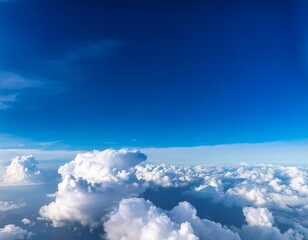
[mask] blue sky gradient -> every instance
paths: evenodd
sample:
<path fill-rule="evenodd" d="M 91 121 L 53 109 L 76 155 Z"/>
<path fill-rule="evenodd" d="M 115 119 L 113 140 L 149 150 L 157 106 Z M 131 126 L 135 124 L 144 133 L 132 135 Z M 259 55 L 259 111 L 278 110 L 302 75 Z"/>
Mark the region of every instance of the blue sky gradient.
<path fill-rule="evenodd" d="M 183 147 L 205 145 L 283 141 L 308 139 L 308 32 L 307 1 L 167 1 L 64 1 L 28 1 L 4 1 L 0 3 L 0 134 L 30 139 L 37 142 L 52 142 L 55 148 L 86 149 L 113 147 Z"/>

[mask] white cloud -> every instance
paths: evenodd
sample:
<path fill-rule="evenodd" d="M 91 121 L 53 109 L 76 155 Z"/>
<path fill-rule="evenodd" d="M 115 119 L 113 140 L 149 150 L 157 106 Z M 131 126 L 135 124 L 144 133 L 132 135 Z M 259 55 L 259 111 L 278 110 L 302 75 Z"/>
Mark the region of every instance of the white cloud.
<path fill-rule="evenodd" d="M 32 223 L 31 220 L 27 219 L 29 218 L 24 218 L 20 221 L 25 225 L 30 225 Z"/>
<path fill-rule="evenodd" d="M 300 168 L 277 166 L 261 166 L 257 167 L 242 167 L 231 173 L 229 171 L 229 177 L 235 181 L 238 179 L 241 182 L 236 182 L 233 187 L 228 189 L 225 193 L 225 204 L 235 204 L 241 206 L 246 206 L 265 207 L 273 209 L 283 209 L 287 210 L 308 204 L 308 195 L 305 188 L 305 184 L 307 184 L 307 178 L 308 176 L 306 168 Z M 294 169 L 296 169 L 296 175 L 294 175 Z M 299 182 L 298 179 L 302 179 Z"/>
<path fill-rule="evenodd" d="M 207 219 L 201 219 L 197 216 L 197 212 L 195 208 L 191 204 L 187 202 L 180 202 L 177 206 L 172 209 L 168 214 L 172 220 L 178 223 L 188 222 L 191 224 L 194 231 L 197 236 L 201 239 L 222 240 L 226 239 L 233 240 L 238 240 L 240 239 L 238 235 L 219 223 L 214 222 Z"/>
<path fill-rule="evenodd" d="M 283 234 L 277 227 L 273 226 L 274 222 L 274 218 L 271 212 L 266 208 L 260 208 L 246 207 L 242 209 L 246 219 L 248 225 L 244 225 L 239 232 L 240 235 L 243 240 L 248 240 L 252 239 L 265 240 L 269 239 L 274 240 L 300 240 L 304 239 L 304 235 L 300 234 L 298 230 L 290 229 Z"/>
<path fill-rule="evenodd" d="M 7 225 L 2 228 L 0 228 L 0 239 L 3 240 L 11 240 L 26 239 L 30 239 L 33 235 L 33 233 L 14 225 L 10 224 L 8 225 Z"/>
<path fill-rule="evenodd" d="M 40 178 L 40 172 L 37 166 L 38 163 L 32 155 L 27 155 L 29 156 L 18 156 L 12 159 L 10 165 L 6 167 L 2 181 L 1 185 L 24 185 L 38 183 Z"/>
<path fill-rule="evenodd" d="M 291 239 L 297 234 L 300 240 L 302 235 L 308 236 L 306 232 L 308 225 L 306 218 L 308 214 L 308 196 L 307 192 L 308 174 L 307 168 L 301 167 L 291 167 L 268 165 L 251 165 L 243 164 L 239 166 L 226 166 L 212 167 L 210 166 L 180 167 L 160 165 L 157 166 L 153 165 L 138 166 L 136 174 L 139 180 L 144 180 L 155 186 L 170 187 L 181 187 L 186 186 L 187 191 L 184 194 L 190 194 L 199 198 L 210 198 L 214 204 L 220 202 L 229 207 L 235 206 L 244 207 L 244 214 L 249 225 L 243 228 L 243 235 L 254 231 L 253 229 L 261 229 L 274 225 L 274 216 L 278 224 L 287 224 L 290 228 L 288 239 Z M 264 231 L 274 234 L 274 232 L 281 234 L 275 225 L 271 230 L 265 229 Z M 293 236 L 290 231 L 295 231 Z M 274 211 L 273 215 L 270 211 Z"/>
<path fill-rule="evenodd" d="M 177 167 L 173 166 L 167 166 L 164 164 L 158 165 L 149 164 L 143 165 L 136 166 L 137 171 L 136 174 L 137 178 L 144 180 L 150 183 L 164 187 L 177 187 L 186 186 L 191 183 L 196 181 L 196 180 L 200 179 L 199 173 L 193 168 L 185 166 L 181 166 Z"/>
<path fill-rule="evenodd" d="M 96 151 L 77 154 L 76 158 L 72 161 L 60 167 L 59 172 L 62 177 L 62 181 L 58 186 L 58 190 L 55 195 L 55 201 L 42 207 L 40 211 L 41 216 L 52 222 L 55 227 L 63 226 L 68 223 L 78 222 L 82 225 L 87 226 L 94 227 L 98 226 L 103 215 L 107 213 L 114 206 L 124 197 L 139 195 L 144 189 L 142 182 L 137 179 L 135 175 L 135 171 L 134 167 L 138 164 L 146 160 L 146 156 L 137 150 L 130 150 L 126 149 L 116 150 L 108 149 L 103 151 Z"/>
<path fill-rule="evenodd" d="M 14 210 L 25 207 L 25 203 L 16 203 L 9 201 L 11 202 L 0 201 L 0 214 L 4 212 L 5 212 L 9 211 Z"/>
<path fill-rule="evenodd" d="M 272 213 L 266 208 L 258 208 L 248 207 L 244 207 L 243 210 L 244 215 L 248 224 L 248 225 L 257 226 L 261 226 L 270 227 L 273 225 L 274 221 L 274 219 Z"/>
<path fill-rule="evenodd" d="M 55 199 L 49 204 L 42 207 L 39 212 L 43 218 L 52 222 L 55 227 L 78 223 L 84 226 L 97 227 L 103 222 L 102 217 L 106 216 L 123 198 L 135 197 L 143 193 L 146 187 L 154 187 L 181 188 L 186 190 L 184 194 L 189 194 L 199 198 L 209 198 L 215 203 L 223 203 L 226 207 L 235 205 L 242 208 L 247 224 L 238 229 L 229 226 L 233 233 L 220 224 L 196 216 L 195 210 L 189 203 L 181 203 L 171 211 L 164 211 L 158 208 L 157 216 L 144 227 L 143 222 L 140 223 L 144 232 L 151 231 L 153 236 L 163 236 L 180 238 L 207 239 L 206 236 L 219 232 L 223 229 L 229 231 L 222 231 L 221 236 L 238 233 L 242 240 L 259 239 L 301 240 L 308 237 L 308 222 L 306 218 L 308 213 L 308 195 L 307 186 L 308 172 L 306 167 L 290 167 L 275 165 L 250 165 L 246 164 L 226 166 L 174 166 L 147 164 L 141 164 L 147 157 L 137 150 L 130 151 L 126 149 L 116 150 L 108 149 L 104 151 L 96 151 L 77 154 L 75 159 L 59 168 L 62 180 L 58 186 L 58 191 L 53 195 Z M 50 151 L 52 156 L 48 156 L 47 151 L 41 151 L 42 156 L 46 159 L 53 159 L 56 155 L 61 153 Z M 166 228 L 158 229 L 161 214 Z M 280 229 L 281 225 L 290 229 L 286 233 Z M 118 236 L 113 231 L 110 226 L 110 236 Z M 73 152 L 68 151 L 66 156 L 70 156 Z M 217 239 L 225 239 L 221 237 Z"/>
<path fill-rule="evenodd" d="M 225 240 L 240 240 L 239 236 L 221 225 L 211 221 L 203 219 L 203 220 L 196 216 L 196 211 L 188 202 L 183 202 L 170 211 L 165 211 L 157 207 L 150 202 L 140 198 L 132 198 L 128 199 L 124 199 L 120 202 L 118 210 L 112 214 L 108 220 L 104 224 L 107 239 L 112 240 L 120 240 L 140 239 L 159 240 L 163 239 L 174 240 L 195 240 L 200 239 Z"/>

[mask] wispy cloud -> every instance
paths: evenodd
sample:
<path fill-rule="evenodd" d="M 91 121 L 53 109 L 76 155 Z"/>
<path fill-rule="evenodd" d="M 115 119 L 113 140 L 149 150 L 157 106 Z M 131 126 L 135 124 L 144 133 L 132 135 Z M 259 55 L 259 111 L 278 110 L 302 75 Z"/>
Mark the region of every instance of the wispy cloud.
<path fill-rule="evenodd" d="M 123 44 L 121 41 L 117 41 L 109 39 L 109 40 L 98 41 L 94 42 L 87 42 L 81 43 L 72 51 L 66 54 L 64 58 L 65 62 L 72 63 L 81 59 L 85 59 L 102 58 L 108 57 L 114 50 Z"/>
<path fill-rule="evenodd" d="M 29 138 L 21 137 L 16 136 L 7 134 L 0 134 L 0 165 L 4 164 L 16 156 L 29 155 L 34 155 L 39 161 L 52 160 L 58 160 L 65 161 L 73 159 L 77 153 L 84 151 L 81 150 L 76 151 L 74 150 L 68 150 L 66 146 L 59 140 L 49 141 L 42 141 L 44 142 L 35 141 Z"/>
<path fill-rule="evenodd" d="M 43 81 L 40 81 L 38 80 L 25 77 L 22 76 L 12 72 L 1 71 L 0 69 L 0 89 L 3 90 L 18 90 L 26 88 L 39 88 L 44 87 L 44 85 Z"/>
<path fill-rule="evenodd" d="M 57 73 L 61 73 L 66 75 L 69 74 L 76 73 L 76 71 L 79 75 L 82 67 L 77 65 L 81 62 L 95 60 L 97 61 L 106 59 L 112 56 L 112 55 L 120 46 L 124 44 L 124 42 L 110 39 L 104 39 L 106 40 L 80 42 L 72 43 L 68 49 L 60 54 L 57 58 L 53 59 L 49 59 L 44 62 L 44 65 L 49 66 L 49 69 L 56 69 Z"/>
<path fill-rule="evenodd" d="M 16 100 L 17 95 L 16 94 L 13 94 L 9 95 L 0 95 L 0 110 L 4 110 L 9 108 L 12 107 L 8 104 L 15 102 L 17 99 Z"/>
<path fill-rule="evenodd" d="M 35 141 L 29 138 L 21 137 L 16 136 L 8 134 L 1 134 L 0 132 L 0 149 L 23 149 L 27 148 L 32 149 L 38 148 L 39 149 L 54 149 L 52 148 L 56 147 L 59 149 L 63 147 L 63 143 L 59 140 L 45 141 Z"/>
<path fill-rule="evenodd" d="M 29 89 L 37 89 L 37 88 L 46 90 L 43 94 L 57 94 L 63 91 L 63 87 L 58 86 L 55 82 L 45 80 L 30 76 L 25 76 L 21 74 L 12 72 L 10 71 L 6 71 L 0 70 L 0 110 L 5 110 L 10 108 L 14 106 L 14 103 L 18 101 L 22 95 L 24 90 Z"/>

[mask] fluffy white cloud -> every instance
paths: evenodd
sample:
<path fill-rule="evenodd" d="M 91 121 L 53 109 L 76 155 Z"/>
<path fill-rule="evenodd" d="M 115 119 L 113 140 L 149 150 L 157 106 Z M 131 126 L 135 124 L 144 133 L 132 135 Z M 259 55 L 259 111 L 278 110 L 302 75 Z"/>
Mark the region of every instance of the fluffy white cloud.
<path fill-rule="evenodd" d="M 149 164 L 145 165 L 140 165 L 136 167 L 137 170 L 136 175 L 138 179 L 147 181 L 147 182 L 164 187 L 179 187 L 186 186 L 191 183 L 195 182 L 198 179 L 200 179 L 200 173 L 195 169 L 190 167 L 184 166 L 174 167 L 176 166 L 167 166 L 164 164 L 158 165 Z"/>
<path fill-rule="evenodd" d="M 197 216 L 197 212 L 195 208 L 191 204 L 187 202 L 180 202 L 179 205 L 172 209 L 168 214 L 172 220 L 178 223 L 189 222 L 192 226 L 195 233 L 200 239 L 222 240 L 226 239 L 233 240 L 240 240 L 239 236 L 228 229 L 227 227 L 223 226 L 219 223 L 214 222 L 206 219 L 201 219 Z"/>
<path fill-rule="evenodd" d="M 300 240 L 304 239 L 304 235 L 300 234 L 298 230 L 290 229 L 283 234 L 276 226 L 273 226 L 274 222 L 274 218 L 272 214 L 269 210 L 265 208 L 260 208 L 246 207 L 242 209 L 246 219 L 248 225 L 244 225 L 239 232 L 240 235 L 243 240 L 256 239 L 261 240 L 265 240 L 269 239 L 274 240 Z"/>
<path fill-rule="evenodd" d="M 11 164 L 6 167 L 1 185 L 25 185 L 29 184 L 38 183 L 40 179 L 40 172 L 38 168 L 37 167 L 38 163 L 32 155 L 24 156 L 18 156 L 12 159 Z"/>
<path fill-rule="evenodd" d="M 137 166 L 137 175 L 138 179 L 147 181 L 153 185 L 157 185 L 163 187 L 181 187 L 186 186 L 186 194 L 190 194 L 199 198 L 210 198 L 214 203 L 221 202 L 226 206 L 230 206 L 234 205 L 245 208 L 244 212 L 247 221 L 250 225 L 245 227 L 247 234 L 257 228 L 266 229 L 263 231 L 280 233 L 278 228 L 273 226 L 271 230 L 263 228 L 267 225 L 273 224 L 273 218 L 270 217 L 270 211 L 273 211 L 272 217 L 275 217 L 277 224 L 285 224 L 291 227 L 288 239 L 292 239 L 291 234 L 292 230 L 296 236 L 297 230 L 300 231 L 299 237 L 303 235 L 308 239 L 308 196 L 307 191 L 308 181 L 308 173 L 307 168 L 301 167 L 292 167 L 269 165 L 251 165 L 243 164 L 239 166 L 228 166 L 213 167 L 209 166 L 179 167 L 160 165 Z M 260 219 L 255 219 L 249 217 L 257 214 Z M 262 221 L 264 226 L 260 226 Z M 260 225 L 256 226 L 257 222 Z"/>
<path fill-rule="evenodd" d="M 118 177 L 123 178 L 121 177 L 126 177 L 120 174 L 127 172 L 138 164 L 146 160 L 146 155 L 136 150 L 121 149 L 119 150 L 108 149 L 103 151 L 97 151 L 81 153 L 77 154 L 76 158 L 72 161 L 64 165 L 59 168 L 59 173 L 63 176 L 61 177 L 71 175 L 77 178 L 82 178 L 90 182 L 94 183 L 99 182 L 113 182 L 118 180 Z"/>
<path fill-rule="evenodd" d="M 192 240 L 203 239 L 222 240 L 226 239 L 231 240 L 240 240 L 239 236 L 228 229 L 217 223 L 205 219 L 201 220 L 196 214 L 196 210 L 187 202 L 182 202 L 170 211 L 165 211 L 157 207 L 150 202 L 140 198 L 132 198 L 128 199 L 125 199 L 120 202 L 118 210 L 111 215 L 108 221 L 104 222 L 104 228 L 106 232 L 106 238 L 110 240 L 119 240 L 140 239 L 159 240 L 163 239 L 174 240 Z"/>
<path fill-rule="evenodd" d="M 60 167 L 58 171 L 62 177 L 62 181 L 58 186 L 58 190 L 55 194 L 55 200 L 48 205 L 43 206 L 40 210 L 41 217 L 52 221 L 54 227 L 59 227 L 69 223 L 77 222 L 85 226 L 95 227 L 99 225 L 103 216 L 124 197 L 135 196 L 143 192 L 144 188 L 143 182 L 138 180 L 135 175 L 135 166 L 140 163 L 146 160 L 146 156 L 137 150 L 130 150 L 126 149 L 116 150 L 109 149 L 102 151 L 97 151 L 82 153 L 78 154 L 74 160 Z"/>
<path fill-rule="evenodd" d="M 265 165 L 254 166 L 244 165 L 244 164 L 239 167 L 211 167 L 207 166 L 183 167 L 166 166 L 162 164 L 157 166 L 153 165 L 137 166 L 137 174 L 138 179 L 146 181 L 154 185 L 165 187 L 172 187 L 191 186 L 193 190 L 189 193 L 199 197 L 210 198 L 216 201 L 224 202 L 227 205 L 263 207 L 274 209 L 283 209 L 288 210 L 308 205 L 308 180 L 308 173 L 306 168 Z"/>
<path fill-rule="evenodd" d="M 3 212 L 5 212 L 18 209 L 24 207 L 25 205 L 25 203 L 20 203 L 8 202 L 0 201 L 0 215 Z"/>
<path fill-rule="evenodd" d="M 243 210 L 244 215 L 248 224 L 248 225 L 257 226 L 263 226 L 270 227 L 273 225 L 274 221 L 274 219 L 272 213 L 266 208 L 262 208 L 244 207 Z"/>
<path fill-rule="evenodd" d="M 31 220 L 27 219 L 29 218 L 24 218 L 20 221 L 25 225 L 30 225 L 32 223 Z"/>
<path fill-rule="evenodd" d="M 3 227 L 5 228 L 0 228 L 0 239 L 3 240 L 13 240 L 24 239 L 28 239 L 32 237 L 33 235 L 33 233 L 14 225 L 10 224 L 5 226 Z"/>
<path fill-rule="evenodd" d="M 248 167 L 240 167 L 239 169 L 228 175 L 234 182 L 232 188 L 229 188 L 225 193 L 225 200 L 226 204 L 235 204 L 241 206 L 245 206 L 266 207 L 272 209 L 282 209 L 289 210 L 294 209 L 300 206 L 304 206 L 308 204 L 308 192 L 306 191 L 307 179 L 308 175 L 307 170 L 303 168 L 299 168 L 279 166 L 268 166 Z"/>

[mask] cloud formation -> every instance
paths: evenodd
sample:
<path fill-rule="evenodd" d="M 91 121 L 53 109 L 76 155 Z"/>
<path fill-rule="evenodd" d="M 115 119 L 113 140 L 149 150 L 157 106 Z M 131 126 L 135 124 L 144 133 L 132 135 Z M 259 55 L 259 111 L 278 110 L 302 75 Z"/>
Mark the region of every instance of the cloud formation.
<path fill-rule="evenodd" d="M 95 151 L 76 154 L 75 159 L 61 166 L 58 171 L 62 179 L 55 194 L 49 195 L 55 199 L 49 204 L 41 207 L 39 212 L 42 218 L 51 222 L 54 227 L 60 227 L 74 224 L 96 228 L 103 224 L 108 239 L 144 239 L 144 236 L 153 236 L 153 239 L 229 239 L 244 240 L 257 239 L 302 240 L 308 237 L 308 222 L 306 218 L 308 210 L 307 169 L 302 167 L 291 167 L 268 165 L 259 165 L 221 166 L 217 167 L 205 166 L 175 166 L 144 164 L 146 157 L 141 151 L 124 149 L 116 150 L 108 149 L 103 151 Z M 197 214 L 197 210 L 188 202 L 181 202 L 171 210 L 164 210 L 148 201 L 138 197 L 148 188 L 159 190 L 157 186 L 165 188 L 179 188 L 183 193 L 183 197 L 188 195 L 194 198 L 209 198 L 214 204 L 220 203 L 228 207 L 236 206 L 241 208 L 246 221 L 236 227 L 230 225 L 224 226 L 218 222 L 200 218 Z M 37 163 L 32 156 L 15 157 L 5 170 L 3 184 L 14 185 L 37 182 L 37 177 L 41 175 L 37 167 Z M 0 202 L 0 211 L 4 212 L 22 207 L 24 203 Z M 31 225 L 31 221 L 23 218 L 22 223 Z M 112 212 L 118 205 L 117 211 Z M 211 215 L 205 217 L 213 219 Z"/>
<path fill-rule="evenodd" d="M 96 151 L 77 154 L 76 158 L 72 161 L 60 167 L 58 171 L 61 175 L 62 181 L 58 186 L 58 190 L 55 194 L 55 200 L 48 205 L 43 206 L 40 210 L 40 215 L 46 219 L 52 221 L 54 227 L 58 227 L 63 226 L 69 223 L 79 223 L 84 226 L 95 227 L 99 225 L 103 216 L 124 197 L 135 196 L 144 191 L 143 181 L 138 180 L 135 175 L 135 166 L 140 163 L 146 160 L 146 155 L 136 150 L 130 150 L 126 149 L 116 150 L 109 149 L 102 151 Z"/>
<path fill-rule="evenodd" d="M 8 225 L 7 225 L 2 228 L 0 228 L 0 239 L 3 240 L 13 240 L 26 239 L 30 239 L 33 235 L 33 233 L 26 230 L 17 226 L 10 224 Z"/>
<path fill-rule="evenodd" d="M 274 219 L 272 213 L 266 208 L 261 208 L 245 207 L 244 209 L 243 207 L 243 212 L 246 218 L 248 225 L 257 226 L 261 226 L 270 227 L 273 225 L 274 221 Z"/>
<path fill-rule="evenodd" d="M 14 210 L 25 207 L 25 203 L 16 203 L 9 201 L 11 202 L 0 201 L 0 214 L 8 211 Z"/>
<path fill-rule="evenodd" d="M 27 88 L 36 88 L 43 87 L 44 84 L 40 81 L 39 80 L 35 80 L 28 78 L 22 76 L 12 72 L 2 71 L 0 69 L 0 89 L 5 90 L 17 90 Z"/>
<path fill-rule="evenodd" d="M 18 96 L 15 94 L 11 94 L 7 95 L 0 95 L 0 110 L 4 110 L 10 108 L 11 106 L 9 105 L 17 100 L 16 98 Z"/>
<path fill-rule="evenodd" d="M 32 223 L 31 220 L 27 219 L 29 218 L 24 218 L 20 221 L 25 225 L 30 225 Z"/>
<path fill-rule="evenodd" d="M 25 155 L 23 156 L 18 156 L 12 159 L 11 164 L 6 167 L 2 181 L 1 185 L 24 185 L 38 183 L 40 179 L 41 174 L 37 166 L 39 164 L 38 163 L 32 155 Z"/>
<path fill-rule="evenodd" d="M 162 164 L 157 166 L 153 165 L 138 166 L 136 174 L 139 180 L 147 181 L 151 186 L 172 187 L 180 187 L 185 186 L 188 190 L 184 193 L 199 198 L 208 198 L 214 203 L 222 203 L 227 207 L 237 206 L 242 207 L 248 226 L 244 227 L 242 233 L 251 236 L 248 232 L 253 232 L 257 229 L 266 231 L 281 237 L 283 234 L 283 239 L 292 239 L 296 234 L 300 240 L 302 236 L 308 237 L 308 221 L 306 217 L 308 214 L 308 198 L 307 185 L 308 173 L 307 168 L 301 167 L 292 167 L 269 165 L 251 165 L 243 164 L 240 166 L 224 166 L 216 167 L 206 166 L 182 167 L 166 166 Z M 281 233 L 277 226 L 280 224 L 285 224 L 289 227 L 288 236 Z M 274 217 L 276 220 L 277 225 L 274 225 Z"/>
<path fill-rule="evenodd" d="M 187 202 L 182 202 L 170 211 L 165 211 L 157 207 L 150 202 L 140 198 L 131 198 L 129 199 L 124 199 L 120 202 L 118 210 L 111 215 L 108 221 L 104 222 L 104 228 L 106 232 L 106 239 L 113 240 L 145 239 L 158 240 L 164 239 L 173 240 L 195 240 L 200 239 L 225 240 L 240 240 L 239 236 L 228 229 L 217 223 L 197 217 L 195 208 Z"/>
<path fill-rule="evenodd" d="M 269 210 L 265 208 L 260 208 L 246 207 L 242 209 L 246 219 L 248 225 L 244 225 L 239 232 L 240 235 L 243 240 L 255 239 L 262 240 L 269 240 L 267 239 L 276 240 L 303 240 L 305 236 L 298 231 L 299 230 L 290 229 L 283 234 L 276 226 L 273 226 L 274 222 L 274 218 L 272 214 Z"/>
<path fill-rule="evenodd" d="M 60 93 L 64 88 L 57 85 L 55 81 L 44 80 L 37 77 L 30 76 L 26 76 L 23 74 L 7 71 L 0 70 L 0 88 L 1 92 L 0 97 L 0 110 L 4 110 L 13 107 L 15 102 L 17 102 L 22 96 L 23 91 L 26 89 L 38 89 L 45 90 L 45 93 L 50 94 L 55 94 Z"/>
<path fill-rule="evenodd" d="M 12 72 L 2 71 L 0 69 L 0 89 L 2 93 L 0 96 L 0 110 L 4 110 L 12 107 L 12 104 L 17 101 L 17 97 L 20 91 L 25 88 L 38 88 L 43 87 L 43 83 L 40 81 L 27 78 Z"/>
<path fill-rule="evenodd" d="M 191 183 L 195 183 L 199 179 L 201 178 L 200 173 L 193 168 L 186 166 L 177 166 L 179 167 L 171 166 L 167 166 L 164 164 L 159 165 L 149 164 L 144 165 L 140 165 L 136 166 L 137 171 L 136 175 L 138 179 L 143 180 L 153 185 L 165 187 L 181 187 L 186 186 Z"/>

